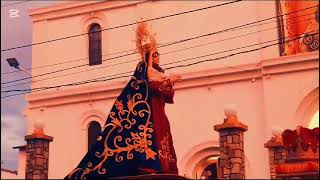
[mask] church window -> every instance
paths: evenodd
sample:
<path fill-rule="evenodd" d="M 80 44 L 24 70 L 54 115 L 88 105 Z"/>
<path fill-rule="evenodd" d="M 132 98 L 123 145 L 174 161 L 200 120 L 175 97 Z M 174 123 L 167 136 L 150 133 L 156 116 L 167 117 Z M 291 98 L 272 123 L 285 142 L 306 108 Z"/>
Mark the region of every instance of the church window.
<path fill-rule="evenodd" d="M 90 150 L 92 148 L 101 132 L 101 128 L 100 124 L 96 121 L 91 121 L 93 122 L 90 122 L 88 129 L 88 150 Z"/>
<path fill-rule="evenodd" d="M 319 109 L 314 115 L 311 120 L 309 124 L 309 127 L 307 128 L 312 129 L 318 127 L 319 127 Z"/>
<path fill-rule="evenodd" d="M 102 64 L 102 40 L 101 42 L 102 37 L 101 30 L 101 26 L 98 24 L 95 23 L 90 26 L 90 27 L 88 35 L 89 37 L 89 66 Z"/>
<path fill-rule="evenodd" d="M 213 164 L 209 164 L 203 171 L 201 175 L 201 179 L 217 179 L 217 163 L 211 163 Z"/>

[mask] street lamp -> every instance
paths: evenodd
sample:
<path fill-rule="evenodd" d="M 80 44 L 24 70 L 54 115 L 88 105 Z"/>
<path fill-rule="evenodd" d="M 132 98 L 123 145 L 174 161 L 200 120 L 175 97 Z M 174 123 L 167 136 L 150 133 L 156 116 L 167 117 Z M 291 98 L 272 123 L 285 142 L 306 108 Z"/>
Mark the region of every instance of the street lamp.
<path fill-rule="evenodd" d="M 19 63 L 16 58 L 8 58 L 7 61 L 8 62 L 10 67 L 13 67 L 19 70 L 26 72 L 30 75 L 31 75 L 31 72 L 20 67 L 19 68 Z"/>

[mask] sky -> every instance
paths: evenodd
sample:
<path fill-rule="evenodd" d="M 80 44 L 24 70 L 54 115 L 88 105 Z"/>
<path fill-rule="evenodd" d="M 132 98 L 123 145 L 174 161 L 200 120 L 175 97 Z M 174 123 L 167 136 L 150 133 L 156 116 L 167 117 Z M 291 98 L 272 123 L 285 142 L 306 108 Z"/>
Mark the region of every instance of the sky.
<path fill-rule="evenodd" d="M 1 98 L 1 168 L 12 170 L 17 170 L 18 154 L 18 149 L 11 149 L 15 146 L 25 145 L 24 137 L 27 131 L 26 125 L 26 121 L 22 114 L 22 111 L 26 105 L 25 97 L 22 95 L 6 98 Z M 21 1 L 1 1 L 1 50 L 23 45 L 30 44 L 32 37 L 32 27 L 31 18 L 27 15 L 28 10 L 35 8 L 44 7 L 51 4 L 59 3 L 59 1 L 27 1 L 20 3 Z M 6 59 L 14 57 L 18 60 L 21 67 L 26 68 L 30 68 L 31 64 L 31 47 L 24 48 L 8 51 L 1 52 L 1 83 L 18 79 L 28 77 L 28 73 L 21 71 L 17 73 L 7 74 L 2 74 L 6 72 L 16 71 L 8 65 Z M 1 90 L 6 90 L 18 88 L 20 89 L 30 88 L 29 83 L 18 87 L 2 88 L 6 85 L 1 85 Z M 9 95 L 5 93 L 1 93 L 1 96 Z"/>

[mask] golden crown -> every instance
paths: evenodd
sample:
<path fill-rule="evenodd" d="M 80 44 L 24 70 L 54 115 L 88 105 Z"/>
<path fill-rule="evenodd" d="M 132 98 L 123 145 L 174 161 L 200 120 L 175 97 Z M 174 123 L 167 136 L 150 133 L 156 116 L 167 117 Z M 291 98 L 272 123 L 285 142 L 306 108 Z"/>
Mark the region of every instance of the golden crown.
<path fill-rule="evenodd" d="M 136 32 L 136 48 L 137 52 L 139 52 L 142 59 L 143 60 L 145 59 L 145 55 L 147 51 L 155 50 L 157 48 L 156 37 L 155 39 L 155 34 L 151 33 L 151 29 L 145 21 L 141 21 L 143 22 L 138 22 Z"/>

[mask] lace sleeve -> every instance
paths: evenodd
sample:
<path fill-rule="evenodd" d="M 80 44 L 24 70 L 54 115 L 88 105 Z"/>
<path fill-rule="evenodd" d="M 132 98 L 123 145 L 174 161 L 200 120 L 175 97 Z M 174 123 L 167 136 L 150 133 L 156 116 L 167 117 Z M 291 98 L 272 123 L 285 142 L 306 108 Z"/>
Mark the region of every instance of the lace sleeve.
<path fill-rule="evenodd" d="M 157 81 L 150 81 L 149 84 L 150 89 L 152 94 L 164 97 L 166 103 L 173 103 L 173 99 L 174 93 L 172 82 L 171 84 L 170 79 L 167 79 L 161 82 Z"/>
<path fill-rule="evenodd" d="M 166 78 L 165 74 L 158 71 L 153 68 L 148 68 L 148 77 L 149 81 L 153 81 L 162 82 L 165 80 L 166 80 Z"/>

